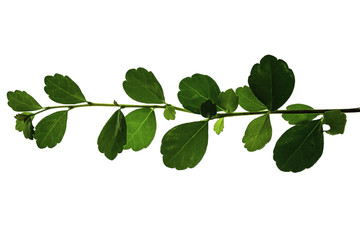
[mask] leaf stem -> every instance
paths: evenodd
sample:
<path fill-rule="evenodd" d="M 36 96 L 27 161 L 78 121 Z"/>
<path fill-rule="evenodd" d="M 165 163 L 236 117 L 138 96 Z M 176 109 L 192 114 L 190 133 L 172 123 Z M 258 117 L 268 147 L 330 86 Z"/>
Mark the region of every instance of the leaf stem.
<path fill-rule="evenodd" d="M 158 105 L 148 104 L 150 105 L 143 104 L 145 105 L 138 104 L 132 105 L 134 104 L 118 104 L 115 100 L 114 103 L 99 103 L 87 102 L 83 104 L 75 104 L 67 105 L 51 106 L 45 107 L 39 111 L 30 115 L 34 116 L 43 112 L 53 109 L 64 108 L 73 109 L 83 107 L 109 107 L 132 108 L 161 108 L 165 109 L 167 105 L 171 104 Z M 271 111 L 270 114 L 322 114 L 327 111 L 338 110 L 344 113 L 349 113 L 360 112 L 360 108 L 347 108 L 345 109 L 324 109 L 302 110 L 279 110 Z M 216 119 L 226 117 L 244 116 L 249 115 L 260 115 L 265 114 L 270 112 L 265 110 L 264 111 L 244 112 L 222 113 L 218 113 L 210 119 Z M 194 113 L 186 109 L 178 107 L 172 105 L 176 110 L 189 113 Z"/>
<path fill-rule="evenodd" d="M 30 115 L 34 116 L 43 112 L 53 109 L 64 108 L 73 109 L 83 107 L 95 107 L 93 106 L 102 107 L 111 107 L 130 108 L 164 108 L 169 104 L 161 105 L 143 105 L 123 104 L 118 104 L 115 100 L 114 103 L 110 104 L 111 103 L 98 103 L 88 102 L 84 104 L 73 104 L 67 105 L 51 106 L 45 107 L 41 110 Z M 174 106 L 173 106 L 176 110 L 185 112 L 192 113 L 192 112 L 186 109 Z"/>
<path fill-rule="evenodd" d="M 344 113 L 351 113 L 360 112 L 360 108 L 347 108 L 345 109 L 323 109 L 303 110 L 279 110 L 271 111 L 270 114 L 314 114 L 319 113 L 317 114 L 322 114 L 325 112 L 334 110 L 338 110 Z M 224 113 L 220 113 L 214 116 L 213 119 L 225 117 L 241 116 L 246 115 L 259 115 L 268 113 L 270 111 L 256 111 L 252 112 L 242 112 Z"/>

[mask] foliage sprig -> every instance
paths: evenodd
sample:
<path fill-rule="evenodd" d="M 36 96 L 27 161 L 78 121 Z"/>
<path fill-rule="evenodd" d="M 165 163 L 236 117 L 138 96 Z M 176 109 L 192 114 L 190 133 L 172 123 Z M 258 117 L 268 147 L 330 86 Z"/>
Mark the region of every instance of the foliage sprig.
<path fill-rule="evenodd" d="M 162 139 L 160 152 L 163 156 L 163 162 L 167 167 L 181 170 L 195 167 L 202 159 L 206 151 L 208 142 L 209 121 L 216 120 L 214 127 L 215 134 L 220 134 L 224 128 L 224 119 L 228 117 L 251 115 L 260 115 L 249 123 L 242 140 L 247 151 L 256 151 L 261 149 L 272 139 L 272 128 L 270 119 L 272 114 L 282 114 L 282 118 L 293 126 L 283 133 L 275 145 L 273 157 L 278 168 L 283 171 L 299 172 L 311 167 L 316 163 L 323 153 L 324 141 L 324 132 L 331 135 L 343 134 L 346 123 L 346 113 L 360 112 L 360 108 L 340 109 L 316 109 L 304 104 L 294 104 L 287 106 L 285 110 L 279 110 L 291 96 L 295 85 L 295 79 L 293 71 L 289 68 L 286 62 L 271 55 L 265 55 L 260 61 L 252 67 L 248 80 L 248 86 L 238 87 L 235 91 L 231 89 L 222 92 L 217 84 L 211 77 L 201 74 L 195 74 L 180 81 L 178 98 L 183 107 L 178 107 L 166 102 L 163 89 L 153 73 L 143 68 L 131 69 L 126 73 L 123 87 L 127 95 L 132 99 L 145 104 L 120 104 L 115 101 L 111 103 L 95 103 L 87 100 L 77 84 L 70 77 L 59 74 L 45 77 L 45 91 L 51 100 L 63 105 L 43 107 L 30 95 L 26 92 L 17 90 L 7 93 L 8 105 L 17 112 L 15 129 L 23 133 L 24 137 L 31 140 L 35 139 L 39 148 L 52 148 L 62 141 L 66 128 L 69 111 L 77 108 L 94 106 L 113 107 L 118 108 L 111 116 L 102 129 L 97 140 L 98 150 L 111 160 L 124 150 L 130 149 L 138 151 L 148 147 L 151 143 L 155 135 L 157 126 L 156 121 L 155 109 L 163 109 L 163 116 L 168 120 L 174 120 L 178 111 L 201 115 L 205 118 L 200 121 L 190 122 L 178 125 L 169 130 Z M 63 109 L 43 117 L 34 128 L 33 123 L 34 117 L 51 109 Z M 125 116 L 121 110 L 127 108 L 136 108 Z M 323 124 L 329 125 L 331 129 L 324 131 Z M 235 112 L 238 106 L 246 110 L 241 112 Z"/>

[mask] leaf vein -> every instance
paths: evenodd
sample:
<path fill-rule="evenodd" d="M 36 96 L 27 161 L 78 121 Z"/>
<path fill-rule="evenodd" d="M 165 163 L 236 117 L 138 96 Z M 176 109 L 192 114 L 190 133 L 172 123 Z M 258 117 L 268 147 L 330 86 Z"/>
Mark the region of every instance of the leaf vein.
<path fill-rule="evenodd" d="M 60 121 L 65 115 L 66 113 L 67 115 L 67 111 L 64 111 L 63 115 L 56 121 L 50 129 L 45 135 L 43 139 L 39 145 L 42 146 L 42 145 L 45 141 L 49 135 L 53 130 L 56 124 L 57 125 Z M 53 138 L 53 135 L 50 135 L 51 138 Z"/>
<path fill-rule="evenodd" d="M 59 85 L 58 85 L 51 81 L 50 82 L 49 80 L 48 85 L 51 85 L 55 87 L 61 91 L 81 101 L 85 100 L 81 97 L 78 97 L 78 96 L 69 92 L 64 89 Z"/>
<path fill-rule="evenodd" d="M 321 124 L 320 120 L 311 131 L 305 138 L 301 143 L 297 149 L 292 153 L 286 162 L 287 165 L 288 161 L 290 161 L 294 155 L 294 154 L 300 150 L 307 140 L 313 133 L 316 128 L 317 130 L 318 125 Z"/>
<path fill-rule="evenodd" d="M 208 121 L 204 121 L 205 124 L 201 127 L 200 126 L 199 130 L 194 133 L 185 143 L 181 148 L 180 150 L 176 152 L 176 154 L 168 161 L 172 161 L 179 153 L 183 151 L 185 147 L 189 144 L 189 142 L 195 138 L 195 137 L 205 126 L 206 125 L 208 124 Z M 183 166 L 184 162 L 184 160 L 182 160 L 181 164 L 181 168 Z"/>
<path fill-rule="evenodd" d="M 142 121 L 140 125 L 132 135 L 128 141 L 129 142 L 131 142 L 132 138 L 137 134 L 148 119 L 152 113 L 153 113 L 154 109 L 151 109 L 151 110 L 148 114 L 144 120 L 145 121 Z"/>

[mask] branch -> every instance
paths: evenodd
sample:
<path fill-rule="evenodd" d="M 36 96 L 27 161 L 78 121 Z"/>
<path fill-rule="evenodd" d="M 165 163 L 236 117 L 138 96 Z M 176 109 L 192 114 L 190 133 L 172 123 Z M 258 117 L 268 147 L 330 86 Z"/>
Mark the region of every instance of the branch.
<path fill-rule="evenodd" d="M 217 119 L 214 125 L 214 130 L 218 135 L 224 130 L 224 118 L 231 117 L 253 115 L 259 115 L 248 124 L 242 139 L 245 148 L 250 152 L 262 149 L 272 138 L 271 114 L 283 114 L 282 118 L 292 126 L 277 140 L 273 153 L 273 157 L 278 168 L 283 171 L 299 172 L 314 165 L 322 155 L 324 142 L 324 134 L 336 135 L 344 133 L 346 122 L 346 113 L 355 113 L 360 112 L 360 108 L 328 109 L 314 109 L 310 106 L 302 104 L 287 105 L 286 110 L 279 110 L 286 102 L 292 94 L 295 84 L 295 78 L 293 72 L 288 66 L 286 62 L 271 55 L 266 55 L 257 63 L 253 67 L 248 78 L 249 85 L 223 91 L 211 77 L 201 74 L 195 74 L 180 81 L 177 97 L 183 107 L 177 107 L 166 103 L 163 90 L 153 73 L 143 68 L 131 69 L 126 73 L 123 88 L 128 96 L 141 104 L 100 103 L 94 103 L 87 100 L 77 84 L 70 77 L 59 74 L 45 77 L 45 91 L 51 100 L 63 105 L 43 107 L 30 95 L 24 91 L 7 92 L 8 104 L 14 111 L 19 112 L 16 116 L 16 130 L 22 132 L 27 139 L 35 139 L 39 148 L 52 148 L 62 141 L 66 128 L 69 110 L 84 107 L 116 107 L 116 110 L 104 125 L 97 140 L 98 150 L 111 160 L 115 159 L 118 154 L 127 149 L 138 151 L 148 147 L 154 138 L 157 128 L 157 124 L 154 109 L 164 109 L 163 116 L 168 120 L 174 120 L 177 111 L 201 115 L 203 120 L 184 123 L 176 126 L 169 130 L 162 138 L 160 151 L 163 156 L 163 161 L 166 166 L 180 170 L 194 167 L 200 162 L 204 155 L 208 144 L 209 130 L 209 120 Z M 39 121 L 34 128 L 32 121 L 34 116 L 52 109 L 65 109 L 50 114 Z M 136 108 L 125 116 L 121 110 L 125 108 Z M 239 105 L 246 111 L 235 112 Z M 323 130 L 324 123 L 331 129 Z"/>
<path fill-rule="evenodd" d="M 235 116 L 254 115 L 260 115 L 268 113 L 273 114 L 324 114 L 325 112 L 332 111 L 339 111 L 345 113 L 353 113 L 360 112 L 360 108 L 346 108 L 344 109 L 323 109 L 303 110 L 286 110 L 266 111 L 245 112 L 222 113 L 216 114 L 213 118 L 233 117 Z"/>

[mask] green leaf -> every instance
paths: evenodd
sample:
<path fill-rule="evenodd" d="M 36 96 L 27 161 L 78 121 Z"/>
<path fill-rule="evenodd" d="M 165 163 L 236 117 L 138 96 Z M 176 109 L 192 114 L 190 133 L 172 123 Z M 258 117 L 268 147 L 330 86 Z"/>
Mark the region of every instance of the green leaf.
<path fill-rule="evenodd" d="M 319 115 L 317 114 L 282 114 L 283 119 L 289 122 L 289 124 L 297 124 L 311 121 L 312 120 Z M 286 107 L 287 110 L 313 110 L 313 108 L 307 105 L 301 104 L 293 104 Z"/>
<path fill-rule="evenodd" d="M 127 134 L 127 142 L 123 149 L 128 149 L 132 148 L 133 151 L 138 151 L 149 146 L 153 139 L 155 135 L 156 129 L 156 120 L 154 110 L 149 108 L 140 108 L 142 109 L 137 109 L 129 113 L 125 118 L 126 122 Z"/>
<path fill-rule="evenodd" d="M 196 122 L 187 123 L 176 126 L 168 131 L 164 136 L 162 140 L 161 151 L 163 157 L 163 161 L 166 166 L 170 168 L 175 168 L 181 170 L 188 168 L 193 168 L 200 162 L 204 155 L 206 151 L 208 140 L 208 121 L 200 121 Z"/>
<path fill-rule="evenodd" d="M 48 95 L 50 99 L 58 103 L 67 104 L 75 104 L 79 103 L 86 102 L 86 100 L 78 85 L 69 77 L 68 76 L 64 76 L 60 74 L 56 74 L 53 76 L 46 76 L 45 79 L 45 85 L 46 85 L 44 89 L 45 91 Z"/>
<path fill-rule="evenodd" d="M 189 110 L 194 113 L 200 113 L 200 108 L 201 104 L 208 100 L 212 100 L 212 102 L 216 104 L 220 93 L 220 89 L 214 80 L 210 77 L 206 75 L 199 74 L 195 74 L 191 77 L 187 77 L 180 82 L 179 87 L 180 91 L 178 93 L 178 98 L 181 103 L 185 109 Z"/>
<path fill-rule="evenodd" d="M 324 119 L 323 123 L 328 125 L 330 126 L 330 130 L 328 130 L 325 132 L 331 135 L 342 134 L 344 133 L 344 131 L 346 123 L 346 115 L 342 112 L 339 110 L 333 110 L 331 111 L 326 111 L 324 114 Z"/>
<path fill-rule="evenodd" d="M 125 77 L 127 79 L 123 83 L 123 87 L 128 96 L 134 100 L 144 103 L 165 103 L 165 100 L 163 90 L 160 84 L 157 80 L 153 73 L 143 68 L 139 68 L 137 69 L 132 69 L 128 70 Z"/>
<path fill-rule="evenodd" d="M 223 109 L 228 113 L 234 112 L 237 108 L 238 104 L 238 97 L 235 93 L 233 89 L 228 89 L 227 91 L 219 93 L 218 102 L 219 107 Z"/>
<path fill-rule="evenodd" d="M 24 137 L 28 139 L 33 140 L 34 134 L 35 133 L 33 124 L 32 123 L 32 119 L 30 116 L 29 118 L 25 120 L 24 125 L 23 131 Z"/>
<path fill-rule="evenodd" d="M 271 140 L 272 134 L 272 130 L 269 113 L 266 114 L 255 119 L 250 122 L 245 132 L 242 142 L 246 144 L 243 146 L 249 151 L 255 151 L 261 149 Z"/>
<path fill-rule="evenodd" d="M 16 122 L 15 129 L 20 132 L 22 132 L 24 128 L 25 124 L 25 120 L 18 120 L 17 118 Z"/>
<path fill-rule="evenodd" d="M 29 112 L 22 112 L 24 113 L 16 114 L 15 119 L 20 121 L 24 121 L 28 118 L 29 118 L 29 115 L 33 114 Z M 30 117 L 34 118 L 34 116 L 30 116 Z"/>
<path fill-rule="evenodd" d="M 27 92 L 23 91 L 16 90 L 13 92 L 9 91 L 7 94 L 8 104 L 14 111 L 33 111 L 37 110 L 42 109 L 42 106 L 30 95 Z"/>
<path fill-rule="evenodd" d="M 120 106 L 115 99 L 113 102 L 114 105 L 121 107 Z"/>
<path fill-rule="evenodd" d="M 210 118 L 216 115 L 217 111 L 217 106 L 210 100 L 208 100 L 201 104 L 200 109 L 201 115 L 205 118 Z"/>
<path fill-rule="evenodd" d="M 266 106 L 261 102 L 258 99 L 254 94 L 251 89 L 247 86 L 243 86 L 245 87 L 240 87 L 236 89 L 236 93 L 239 99 L 239 105 L 244 109 L 247 111 L 258 111 L 265 110 L 266 108 Z"/>
<path fill-rule="evenodd" d="M 321 156 L 323 151 L 323 132 L 322 127 L 321 120 L 317 120 L 313 121 L 300 124 L 295 126 L 287 130 L 278 140 L 275 146 L 273 156 L 278 168 L 283 171 L 299 172 L 305 169 L 313 166 Z"/>
<path fill-rule="evenodd" d="M 56 143 L 60 143 L 65 133 L 67 121 L 68 112 L 67 110 L 65 111 L 59 111 L 51 114 L 42 119 L 37 125 L 35 129 L 35 132 L 34 137 L 36 140 L 37 145 L 39 148 L 43 148 L 47 147 L 52 148 L 58 144 Z"/>
<path fill-rule="evenodd" d="M 175 118 L 175 116 L 176 112 L 174 107 L 170 105 L 166 105 L 163 115 L 164 115 L 165 119 L 170 120 L 174 120 Z"/>
<path fill-rule="evenodd" d="M 255 96 L 266 106 L 268 110 L 274 111 L 281 107 L 288 99 L 292 93 L 294 88 L 295 80 L 292 70 L 288 68 L 287 64 L 283 60 L 277 59 L 273 56 L 267 55 L 261 59 L 260 64 L 255 64 L 252 69 L 248 81 L 250 87 Z"/>
<path fill-rule="evenodd" d="M 214 130 L 218 136 L 223 130 L 224 126 L 224 118 L 221 118 L 217 120 L 214 125 Z"/>
<path fill-rule="evenodd" d="M 105 154 L 108 159 L 112 160 L 116 158 L 117 154 L 122 152 L 127 140 L 127 129 L 125 118 L 121 110 L 119 109 L 114 113 L 106 123 L 103 128 L 97 140 L 98 148 L 100 152 Z"/>
<path fill-rule="evenodd" d="M 15 115 L 16 121 L 15 129 L 19 131 L 19 132 L 23 132 L 25 138 L 32 140 L 33 140 L 34 131 L 34 127 L 32 123 L 34 116 L 28 116 L 32 113 L 25 112 L 23 113 Z"/>

